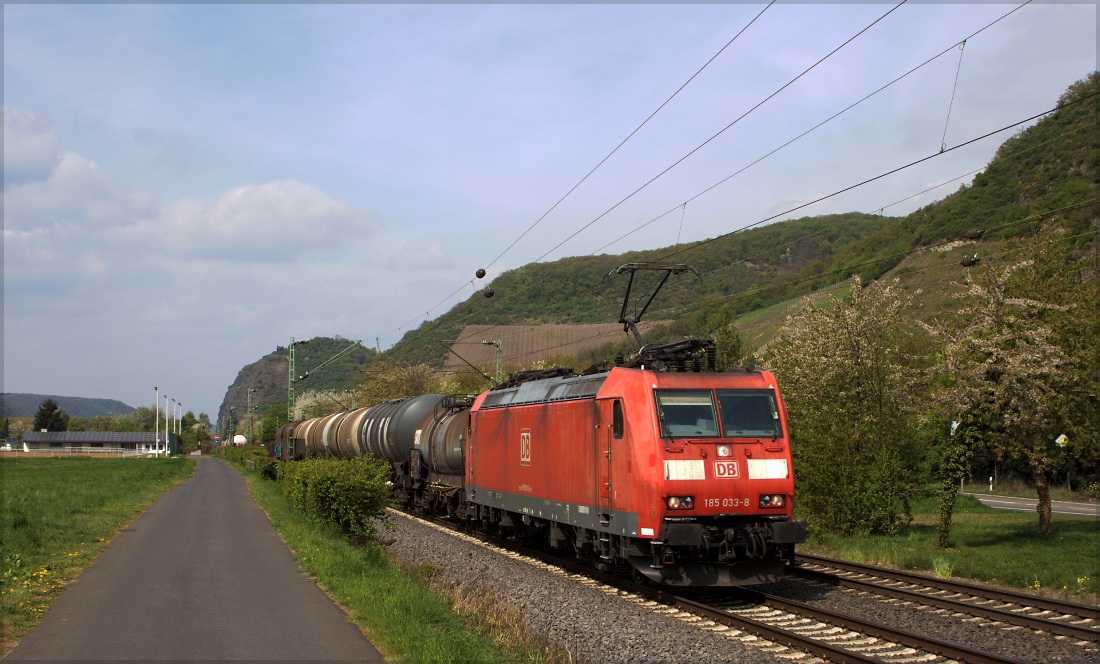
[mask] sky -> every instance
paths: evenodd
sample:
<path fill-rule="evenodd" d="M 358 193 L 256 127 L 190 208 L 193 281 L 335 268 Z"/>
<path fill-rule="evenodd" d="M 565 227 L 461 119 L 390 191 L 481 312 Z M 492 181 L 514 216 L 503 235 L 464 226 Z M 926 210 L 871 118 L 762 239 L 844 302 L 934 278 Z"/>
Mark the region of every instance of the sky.
<path fill-rule="evenodd" d="M 296 338 L 339 335 L 388 348 L 423 320 L 434 319 L 502 273 L 535 260 L 660 247 L 724 234 L 881 173 L 1053 108 L 1064 89 L 1097 68 L 1097 5 L 1051 2 L 1024 6 L 959 47 L 952 48 L 1017 5 L 905 3 L 788 86 L 783 86 L 893 8 L 893 4 L 774 4 L 747 4 L 157 5 L 5 5 L 3 9 L 4 178 L 3 183 L 3 391 L 119 399 L 131 405 L 153 404 L 154 385 L 192 411 L 214 413 L 240 368 Z M 889 207 L 885 206 L 985 165 L 1010 130 L 787 216 L 857 211 L 902 215 L 951 193 L 967 178 Z M 948 48 L 944 55 L 700 197 L 696 195 Z M 688 84 L 513 248 L 504 250 L 691 78 Z M 621 205 L 613 206 L 716 134 L 715 138 Z M 624 239 L 611 241 L 669 211 L 674 211 Z"/>

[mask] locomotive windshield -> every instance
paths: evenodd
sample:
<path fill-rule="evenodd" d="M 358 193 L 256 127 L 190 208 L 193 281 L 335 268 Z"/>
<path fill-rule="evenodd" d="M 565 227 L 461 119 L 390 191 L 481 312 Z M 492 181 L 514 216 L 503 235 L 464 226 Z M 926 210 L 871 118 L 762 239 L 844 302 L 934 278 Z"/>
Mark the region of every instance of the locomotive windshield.
<path fill-rule="evenodd" d="M 773 392 L 765 390 L 719 390 L 717 393 L 722 423 L 725 437 L 767 437 L 776 438 L 782 435 L 776 400 Z"/>
<path fill-rule="evenodd" d="M 712 394 L 709 390 L 657 390 L 656 396 L 663 437 L 716 437 L 718 433 Z"/>

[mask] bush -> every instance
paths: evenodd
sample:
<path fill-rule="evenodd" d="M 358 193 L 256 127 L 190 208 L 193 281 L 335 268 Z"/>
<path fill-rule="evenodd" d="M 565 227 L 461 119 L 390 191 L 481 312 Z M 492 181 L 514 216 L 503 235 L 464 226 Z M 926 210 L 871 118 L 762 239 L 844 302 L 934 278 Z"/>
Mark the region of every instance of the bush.
<path fill-rule="evenodd" d="M 258 469 L 268 458 L 268 451 L 266 447 L 253 445 L 240 447 L 223 445 L 215 448 L 215 454 L 220 457 L 229 462 L 243 465 L 246 461 L 250 460 L 254 462 Z"/>
<path fill-rule="evenodd" d="M 906 313 L 910 298 L 895 284 L 873 283 L 865 289 L 855 276 L 848 299 L 833 298 L 829 306 L 820 306 L 807 299 L 805 308 L 789 318 L 762 361 L 773 370 L 786 396 L 799 513 L 814 527 L 836 534 L 894 534 L 910 521 L 909 502 L 913 484 L 911 458 L 917 448 L 919 402 L 916 396 L 925 392 L 919 358 L 915 354 Z"/>
<path fill-rule="evenodd" d="M 274 459 L 269 459 L 258 466 L 261 478 L 273 481 L 278 480 L 279 470 L 279 462 Z"/>
<path fill-rule="evenodd" d="M 374 539 L 373 519 L 384 516 L 384 510 L 391 502 L 391 491 L 388 482 L 391 470 L 388 464 L 372 457 L 358 457 L 351 459 L 313 459 L 283 464 L 279 473 L 279 479 L 295 507 L 317 522 L 334 525 L 344 532 Z"/>

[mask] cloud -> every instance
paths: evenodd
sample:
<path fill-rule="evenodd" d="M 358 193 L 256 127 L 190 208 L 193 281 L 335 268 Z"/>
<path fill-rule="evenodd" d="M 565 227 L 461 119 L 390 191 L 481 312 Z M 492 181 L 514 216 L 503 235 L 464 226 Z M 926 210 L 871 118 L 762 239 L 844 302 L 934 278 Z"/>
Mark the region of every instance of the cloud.
<path fill-rule="evenodd" d="M 262 184 L 238 186 L 208 200 L 184 198 L 164 205 L 157 215 L 117 231 L 119 238 L 138 243 L 163 242 L 178 256 L 197 255 L 268 261 L 287 259 L 302 251 L 322 246 L 339 246 L 343 242 L 371 237 L 380 225 L 378 211 L 353 207 L 313 186 L 291 179 Z"/>
<path fill-rule="evenodd" d="M 401 270 L 437 270 L 454 268 L 455 263 L 448 255 L 441 242 L 437 241 L 430 241 L 420 238 L 406 240 L 399 254 L 393 257 L 389 263 L 390 267 Z"/>
<path fill-rule="evenodd" d="M 37 116 L 25 110 L 4 108 L 4 176 L 5 186 L 35 179 L 42 179 L 48 177 L 58 157 L 59 138 L 56 127 L 48 118 Z"/>
<path fill-rule="evenodd" d="M 63 152 L 57 159 L 47 177 L 5 187 L 7 197 L 5 204 L 6 224 L 17 229 L 43 228 L 60 224 L 88 229 L 133 223 L 142 217 L 154 213 L 157 209 L 154 197 L 147 193 L 118 182 L 94 162 L 74 152 Z"/>

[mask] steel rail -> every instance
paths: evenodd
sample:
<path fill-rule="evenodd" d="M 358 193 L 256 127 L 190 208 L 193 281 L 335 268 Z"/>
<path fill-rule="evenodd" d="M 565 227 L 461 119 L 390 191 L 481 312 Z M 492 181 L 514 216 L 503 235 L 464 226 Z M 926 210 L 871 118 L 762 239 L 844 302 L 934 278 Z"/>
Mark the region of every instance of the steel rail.
<path fill-rule="evenodd" d="M 626 592 L 709 619 L 716 623 L 739 629 L 770 641 L 843 664 L 882 664 L 883 659 L 869 656 L 754 620 L 651 586 L 641 584 L 598 570 L 581 562 L 569 560 L 547 552 L 518 545 L 496 536 L 475 530 L 461 530 L 454 522 L 400 510 L 404 515 L 430 522 L 442 528 L 461 533 Z M 962 662 L 973 664 L 1025 664 L 1021 661 L 950 642 L 839 614 L 753 590 L 738 588 L 737 593 L 765 606 L 816 620 Z"/>
<path fill-rule="evenodd" d="M 1100 620 L 1100 607 L 1059 600 L 1002 590 L 961 582 L 945 580 L 907 572 L 804 554 L 797 554 L 794 566 L 788 567 L 788 571 L 800 574 L 803 570 L 797 563 L 807 563 L 876 577 L 889 581 L 896 581 L 1003 602 L 1007 604 L 1059 612 L 1065 614 Z M 984 608 L 962 600 L 955 600 L 966 607 Z M 889 587 L 873 582 L 863 581 L 867 584 L 879 589 Z M 1009 611 L 1011 616 L 1027 615 Z M 923 593 L 914 593 L 924 597 L 930 596 Z M 1100 634 L 1100 630 L 1092 629 L 1094 633 Z"/>
<path fill-rule="evenodd" d="M 758 602 L 767 606 L 824 622 L 838 625 L 849 629 L 959 661 L 977 664 L 990 664 L 1013 663 L 1022 664 L 1020 660 L 1009 658 L 950 642 L 877 623 L 870 622 L 849 616 L 835 613 L 776 596 L 749 589 L 739 589 L 739 594 L 759 597 Z"/>
<path fill-rule="evenodd" d="M 815 570 L 792 568 L 789 573 L 821 582 L 865 591 L 898 599 L 971 615 L 1032 629 L 1090 641 L 1100 641 L 1100 630 L 1071 624 L 1056 622 L 1049 619 L 999 608 L 985 607 L 957 599 L 944 598 L 916 591 L 893 588 L 869 581 L 854 579 Z"/>
<path fill-rule="evenodd" d="M 462 529 L 453 522 L 433 516 L 428 516 L 396 508 L 402 515 L 429 522 L 441 528 L 472 537 L 503 549 L 511 551 L 621 590 L 627 591 L 673 608 L 678 608 L 711 620 L 718 624 L 739 629 L 764 639 L 827 659 L 838 664 L 882 664 L 881 660 L 872 658 L 847 650 L 747 619 L 648 587 L 639 585 L 600 571 L 579 562 L 567 560 L 545 552 L 520 546 L 496 536 L 474 529 Z"/>

